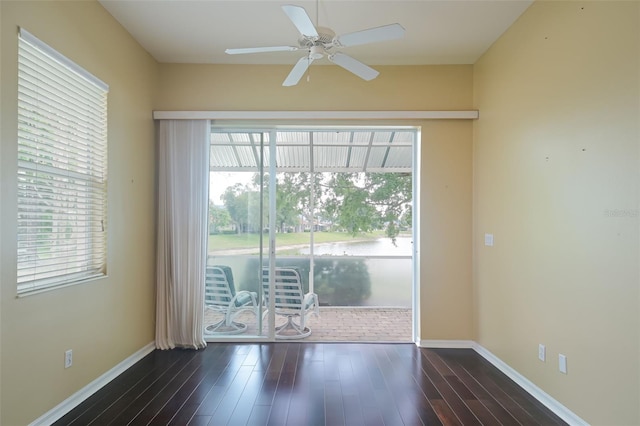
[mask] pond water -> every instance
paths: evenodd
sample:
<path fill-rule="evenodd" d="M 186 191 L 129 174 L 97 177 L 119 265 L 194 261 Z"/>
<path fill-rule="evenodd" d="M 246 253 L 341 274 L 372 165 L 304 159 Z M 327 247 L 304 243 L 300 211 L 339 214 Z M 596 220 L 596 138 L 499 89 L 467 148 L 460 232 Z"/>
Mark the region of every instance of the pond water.
<path fill-rule="evenodd" d="M 380 238 L 375 240 L 371 240 L 350 242 L 337 242 L 316 244 L 314 247 L 314 255 L 320 256 L 324 255 L 347 256 L 412 256 L 413 243 L 411 237 L 397 237 L 395 246 L 390 238 Z M 311 254 L 309 247 L 299 249 L 299 253 L 305 255 Z"/>

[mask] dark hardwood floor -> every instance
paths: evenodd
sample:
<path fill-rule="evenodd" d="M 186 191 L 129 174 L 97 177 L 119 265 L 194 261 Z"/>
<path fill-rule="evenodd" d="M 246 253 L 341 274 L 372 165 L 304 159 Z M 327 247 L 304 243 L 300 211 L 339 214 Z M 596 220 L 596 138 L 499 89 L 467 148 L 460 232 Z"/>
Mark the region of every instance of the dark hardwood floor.
<path fill-rule="evenodd" d="M 264 344 L 211 344 L 203 351 L 188 350 L 154 351 L 55 423 L 61 425 L 389 425 L 557 425 L 565 423 L 471 349 L 421 349 L 412 344 L 308 343 L 278 343 Z"/>

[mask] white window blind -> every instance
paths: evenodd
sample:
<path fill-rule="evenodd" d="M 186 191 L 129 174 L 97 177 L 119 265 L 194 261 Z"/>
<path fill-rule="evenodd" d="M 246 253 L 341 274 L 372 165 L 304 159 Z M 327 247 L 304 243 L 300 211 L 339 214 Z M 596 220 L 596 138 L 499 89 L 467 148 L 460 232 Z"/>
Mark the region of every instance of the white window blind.
<path fill-rule="evenodd" d="M 106 194 L 107 172 L 107 85 L 24 30 L 20 28 L 18 68 L 18 177 L 17 289 L 20 294 L 71 284 L 106 275 Z"/>

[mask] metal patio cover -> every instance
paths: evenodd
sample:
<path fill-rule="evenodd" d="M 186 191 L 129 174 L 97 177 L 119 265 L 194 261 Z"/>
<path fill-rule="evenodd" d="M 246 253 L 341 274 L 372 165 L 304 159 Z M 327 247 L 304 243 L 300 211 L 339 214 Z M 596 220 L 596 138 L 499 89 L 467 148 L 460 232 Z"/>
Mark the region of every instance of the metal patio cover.
<path fill-rule="evenodd" d="M 268 168 L 271 160 L 269 149 L 270 138 L 275 137 L 276 143 L 275 152 L 276 170 L 282 172 L 411 172 L 413 161 L 413 144 L 417 137 L 417 129 L 409 128 L 384 128 L 280 129 L 262 130 L 227 130 L 213 129 L 211 135 L 211 171 L 257 171 L 260 160 L 260 148 L 262 143 L 264 168 Z"/>

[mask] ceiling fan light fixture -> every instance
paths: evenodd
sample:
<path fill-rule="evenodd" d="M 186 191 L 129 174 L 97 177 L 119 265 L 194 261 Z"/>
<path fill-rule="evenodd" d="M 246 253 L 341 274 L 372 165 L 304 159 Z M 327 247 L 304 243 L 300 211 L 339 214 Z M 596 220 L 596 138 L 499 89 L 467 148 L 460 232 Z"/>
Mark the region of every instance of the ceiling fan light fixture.
<path fill-rule="evenodd" d="M 309 53 L 309 58 L 314 60 L 321 59 L 324 55 L 325 51 L 323 47 L 319 45 L 315 45 L 310 48 Z"/>

